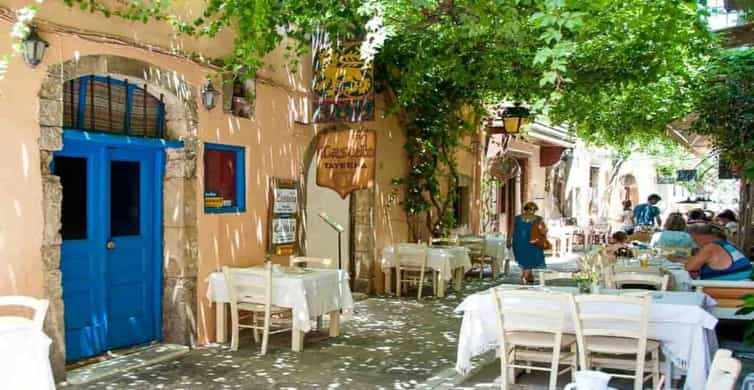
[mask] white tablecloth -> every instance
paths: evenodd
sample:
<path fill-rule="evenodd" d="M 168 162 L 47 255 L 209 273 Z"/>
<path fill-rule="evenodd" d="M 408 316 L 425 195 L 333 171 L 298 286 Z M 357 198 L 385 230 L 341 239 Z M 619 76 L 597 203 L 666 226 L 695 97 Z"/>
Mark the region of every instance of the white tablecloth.
<path fill-rule="evenodd" d="M 348 275 L 345 271 L 337 270 L 310 269 L 307 273 L 299 274 L 273 271 L 272 304 L 278 306 L 292 308 L 294 319 L 294 327 L 305 332 L 311 330 L 311 319 L 340 309 L 353 309 L 353 304 Z M 206 297 L 212 302 L 228 303 L 228 298 L 226 281 L 222 272 L 214 272 L 208 278 L 209 286 Z M 249 273 L 240 272 L 234 275 L 234 280 L 243 292 L 243 285 L 259 285 L 263 283 L 263 276 L 259 274 L 260 267 L 249 268 Z"/>
<path fill-rule="evenodd" d="M 18 327 L 14 325 L 4 324 L 0 317 L 0 388 L 12 390 L 24 390 L 28 389 L 39 390 L 55 389 L 55 386 L 49 359 L 49 351 L 51 339 L 41 331 L 30 327 Z"/>
<path fill-rule="evenodd" d="M 704 309 L 717 304 L 705 294 L 689 292 L 658 292 L 653 300 L 648 337 L 662 343 L 663 352 L 672 359 L 673 363 L 687 374 L 686 388 L 692 390 L 703 389 L 713 354 L 717 346 L 717 341 L 713 330 L 718 320 Z M 467 297 L 454 311 L 464 313 L 459 338 L 456 369 L 463 374 L 470 369 L 472 357 L 496 348 L 497 321 L 493 297 L 489 290 Z M 574 333 L 574 326 L 569 313 L 565 332 Z M 551 287 L 555 289 L 573 292 L 575 289 Z M 533 308 L 528 303 L 522 302 L 529 311 Z M 615 293 L 607 289 L 604 293 Z"/>
<path fill-rule="evenodd" d="M 663 258 L 651 259 L 649 265 L 653 268 L 660 268 L 670 273 L 673 279 L 672 284 L 672 289 L 676 291 L 692 291 L 691 281 L 693 280 L 691 276 L 682 263 L 673 262 Z M 630 267 L 640 267 L 640 263 L 639 260 L 630 260 L 621 264 Z"/>
<path fill-rule="evenodd" d="M 432 269 L 440 272 L 442 278 L 447 281 L 452 279 L 453 275 L 453 270 L 463 267 L 465 273 L 471 268 L 471 262 L 466 248 L 460 247 L 429 247 L 427 257 L 427 266 Z M 390 272 L 390 269 L 395 267 L 395 250 L 393 246 L 383 248 L 381 265 L 384 273 Z"/>

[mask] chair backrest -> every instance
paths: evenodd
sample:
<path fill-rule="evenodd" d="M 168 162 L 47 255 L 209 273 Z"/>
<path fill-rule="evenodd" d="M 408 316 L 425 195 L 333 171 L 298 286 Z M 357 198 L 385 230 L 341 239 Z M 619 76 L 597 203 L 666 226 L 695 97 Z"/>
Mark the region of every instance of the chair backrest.
<path fill-rule="evenodd" d="M 333 260 L 329 258 L 314 257 L 302 256 L 290 256 L 289 261 L 289 265 L 293 267 L 303 263 L 306 268 L 321 269 L 337 269 L 337 263 Z"/>
<path fill-rule="evenodd" d="M 454 246 L 458 245 L 458 238 L 456 237 L 440 237 L 434 238 L 430 238 L 430 245 L 435 246 L 435 245 L 440 246 Z"/>
<path fill-rule="evenodd" d="M 412 268 L 417 269 L 426 267 L 427 257 L 427 244 L 401 243 L 396 245 L 396 252 L 395 259 L 397 268 L 408 269 Z"/>
<path fill-rule="evenodd" d="M 45 299 L 41 299 L 25 296 L 0 296 L 0 307 L 14 307 L 31 309 L 33 312 L 32 317 L 29 319 L 19 316 L 12 315 L 2 316 L 11 320 L 16 321 L 20 324 L 27 322 L 36 329 L 41 330 L 43 327 L 44 321 L 49 304 L 49 301 Z"/>
<path fill-rule="evenodd" d="M 223 271 L 225 278 L 231 310 L 236 311 L 238 302 L 247 302 L 261 304 L 267 306 L 271 306 L 272 285 L 272 264 L 267 261 L 262 269 L 244 268 L 233 268 L 224 266 Z M 254 275 L 254 278 L 245 278 L 240 274 Z"/>
<path fill-rule="evenodd" d="M 538 271 L 539 279 L 539 284 L 542 286 L 547 286 L 549 282 L 557 280 L 573 280 L 574 273 L 570 272 L 560 272 L 554 271 L 540 270 Z"/>
<path fill-rule="evenodd" d="M 574 321 L 578 345 L 580 366 L 585 369 L 588 367 L 586 363 L 586 355 L 589 350 L 589 337 L 595 336 L 616 337 L 631 339 L 635 339 L 637 344 L 637 365 L 643 367 L 646 352 L 647 336 L 651 305 L 651 296 L 626 296 L 589 294 L 573 296 L 572 315 Z"/>
<path fill-rule="evenodd" d="M 497 316 L 498 341 L 503 351 L 507 351 L 506 333 L 519 331 L 545 333 L 553 335 L 553 346 L 560 345 L 566 317 L 569 310 L 571 295 L 567 293 L 526 289 L 517 290 L 497 287 L 491 290 L 495 305 Z"/>
<path fill-rule="evenodd" d="M 460 237 L 459 241 L 461 246 L 465 247 L 468 251 L 470 256 L 473 257 L 483 256 L 485 252 L 485 248 L 486 242 L 484 236 L 469 235 Z"/>
<path fill-rule="evenodd" d="M 659 253 L 663 256 L 672 256 L 687 257 L 691 256 L 692 252 L 692 248 L 682 247 L 663 247 L 659 249 Z"/>
<path fill-rule="evenodd" d="M 732 351 L 725 349 L 718 349 L 714 357 L 710 370 L 706 385 L 706 390 L 733 390 L 735 386 L 741 371 L 741 363 L 739 360 L 732 357 Z"/>
<path fill-rule="evenodd" d="M 652 287 L 656 290 L 661 291 L 666 291 L 669 283 L 669 275 L 663 275 L 640 272 L 617 272 L 612 275 L 612 282 L 615 288 L 621 288 L 626 285 L 639 286 L 647 286 Z"/>

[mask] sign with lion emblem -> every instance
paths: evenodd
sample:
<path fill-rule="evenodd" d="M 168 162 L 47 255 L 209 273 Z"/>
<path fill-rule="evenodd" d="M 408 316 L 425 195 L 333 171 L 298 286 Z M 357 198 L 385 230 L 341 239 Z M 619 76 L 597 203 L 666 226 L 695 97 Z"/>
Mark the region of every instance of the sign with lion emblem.
<path fill-rule="evenodd" d="M 314 96 L 313 119 L 314 123 L 333 122 L 357 122 L 373 120 L 375 107 L 373 82 L 374 78 L 372 64 L 365 64 L 360 55 L 360 42 L 339 44 L 323 44 L 314 46 L 313 55 L 313 90 Z"/>

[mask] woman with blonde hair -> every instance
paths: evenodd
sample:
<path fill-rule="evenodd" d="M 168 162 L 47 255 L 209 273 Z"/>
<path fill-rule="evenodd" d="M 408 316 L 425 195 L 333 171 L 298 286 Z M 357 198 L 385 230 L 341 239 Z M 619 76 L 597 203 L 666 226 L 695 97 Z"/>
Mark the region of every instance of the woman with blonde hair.
<path fill-rule="evenodd" d="M 655 248 L 685 248 L 694 249 L 698 247 L 687 231 L 687 223 L 682 213 L 675 212 L 670 214 L 665 222 L 664 231 L 655 233 L 652 237 L 650 245 Z"/>
<path fill-rule="evenodd" d="M 512 245 L 515 259 L 522 271 L 522 281 L 525 285 L 533 281 L 532 269 L 545 268 L 544 249 L 533 242 L 546 236 L 547 229 L 542 217 L 535 215 L 539 207 L 533 202 L 528 202 L 524 205 L 522 214 L 515 217 L 514 227 L 512 239 Z M 538 234 L 543 237 L 532 237 L 532 232 L 536 226 Z"/>

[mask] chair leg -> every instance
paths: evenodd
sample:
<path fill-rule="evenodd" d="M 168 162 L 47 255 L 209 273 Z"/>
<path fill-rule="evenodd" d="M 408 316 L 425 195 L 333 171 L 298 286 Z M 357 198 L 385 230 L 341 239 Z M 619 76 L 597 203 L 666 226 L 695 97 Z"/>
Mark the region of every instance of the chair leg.
<path fill-rule="evenodd" d="M 238 351 L 239 335 L 239 315 L 238 310 L 233 307 L 231 307 L 231 348 L 232 351 Z"/>
<path fill-rule="evenodd" d="M 401 272 L 400 267 L 397 267 L 396 270 L 396 296 L 399 297 L 401 296 L 401 286 L 402 288 Z"/>
<path fill-rule="evenodd" d="M 323 320 L 321 315 L 316 317 L 316 321 L 317 331 L 319 331 L 322 327 Z"/>
<path fill-rule="evenodd" d="M 268 346 L 268 342 L 270 329 L 270 317 L 266 314 L 265 313 L 264 323 L 264 327 L 262 335 L 261 355 L 266 355 L 267 350 Z"/>
<path fill-rule="evenodd" d="M 259 330 L 255 328 L 254 330 L 253 328 L 253 339 L 255 344 L 258 344 L 260 341 L 260 337 Z M 258 326 L 258 320 L 257 313 L 253 311 L 252 316 L 252 323 L 254 326 Z"/>
<path fill-rule="evenodd" d="M 509 372 L 507 355 L 507 351 L 503 351 L 501 346 L 500 349 L 500 355 L 501 377 L 501 389 L 506 390 L 509 379 Z"/>
<path fill-rule="evenodd" d="M 551 364 L 551 368 L 549 380 L 549 390 L 556 390 L 557 386 L 558 373 L 559 369 L 559 363 L 560 351 L 557 347 L 553 349 L 553 358 Z"/>
<path fill-rule="evenodd" d="M 644 378 L 644 364 L 639 364 L 638 368 L 635 374 L 634 383 L 634 390 L 643 390 Z M 645 356 L 641 358 L 645 359 Z"/>
<path fill-rule="evenodd" d="M 578 370 L 578 367 L 577 344 L 575 343 L 571 345 L 570 350 L 573 355 L 573 359 L 571 365 L 571 382 L 575 382 L 576 381 L 576 377 L 575 375 Z"/>
<path fill-rule="evenodd" d="M 659 368 L 660 364 L 659 348 L 654 350 L 653 350 L 651 355 L 653 367 L 652 368 L 652 380 L 653 388 L 657 388 L 660 380 L 660 372 Z M 665 375 L 672 375 L 672 373 L 668 373 Z"/>
<path fill-rule="evenodd" d="M 421 300 L 422 293 L 424 281 L 425 273 L 424 269 L 422 268 L 420 272 L 420 276 L 418 288 L 417 297 L 418 300 Z"/>

